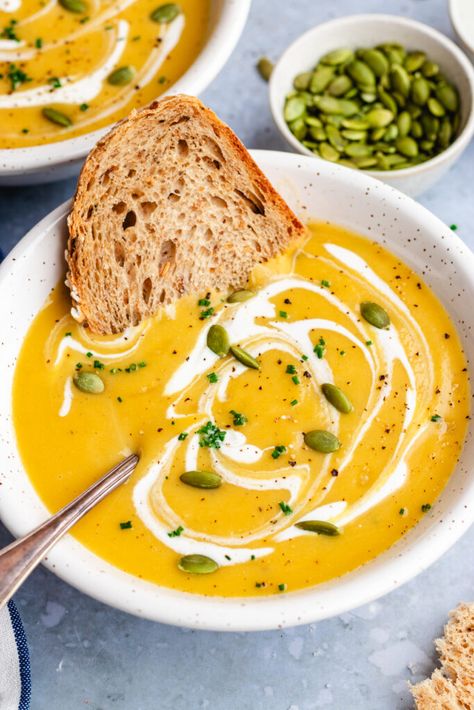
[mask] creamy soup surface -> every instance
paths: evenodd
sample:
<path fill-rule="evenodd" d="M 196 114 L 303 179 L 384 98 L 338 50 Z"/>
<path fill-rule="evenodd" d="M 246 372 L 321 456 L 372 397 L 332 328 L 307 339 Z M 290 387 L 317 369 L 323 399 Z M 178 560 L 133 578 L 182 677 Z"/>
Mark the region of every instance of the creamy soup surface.
<path fill-rule="evenodd" d="M 208 36 L 210 0 L 180 0 L 179 4 L 161 3 L 157 0 L 0 0 L 0 148 L 17 148 L 64 140 L 107 126 L 129 114 L 132 109 L 145 105 L 168 89 L 190 66 L 201 50 Z"/>
<path fill-rule="evenodd" d="M 69 316 L 70 303 L 64 286 L 56 287 L 29 329 L 17 364 L 14 388 L 14 419 L 22 461 L 41 499 L 54 512 L 89 485 L 127 453 L 138 452 L 142 458 L 132 478 L 74 527 L 73 535 L 96 554 L 125 571 L 164 586 L 197 593 L 228 596 L 278 594 L 320 583 L 352 570 L 387 549 L 429 511 L 452 472 L 463 445 L 468 415 L 469 387 L 465 360 L 455 328 L 441 304 L 419 276 L 378 244 L 335 226 L 320 223 L 311 225 L 308 240 L 269 264 L 256 268 L 249 285 L 256 295 L 245 302 L 228 304 L 221 293 L 182 298 L 175 307 L 118 337 L 93 337 Z M 257 360 L 261 369 L 250 369 L 230 355 L 220 358 L 206 346 L 207 330 L 217 323 L 225 327 L 230 339 Z M 332 454 L 317 452 L 306 446 L 303 435 L 313 429 L 331 432 L 342 445 Z M 209 491 L 182 483 L 180 476 L 190 470 L 218 472 L 222 485 Z M 369 301 L 379 305 L 390 315 L 390 326 L 380 329 L 361 318 L 360 304 Z M 335 383 L 353 403 L 350 413 L 340 413 L 321 393 L 323 383 Z M 183 556 L 204 555 L 218 566 L 211 574 L 193 574 L 178 567 Z M 96 372 L 106 387 L 101 394 L 85 394 L 73 384 L 78 372 Z M 335 525 L 340 534 L 330 536 L 297 527 L 303 521 L 323 521 Z"/>

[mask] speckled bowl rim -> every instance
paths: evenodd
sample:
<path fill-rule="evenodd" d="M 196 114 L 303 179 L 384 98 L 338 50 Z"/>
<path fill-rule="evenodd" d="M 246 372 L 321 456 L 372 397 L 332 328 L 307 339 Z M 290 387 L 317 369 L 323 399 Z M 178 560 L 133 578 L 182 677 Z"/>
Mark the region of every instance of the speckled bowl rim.
<path fill-rule="evenodd" d="M 271 111 L 275 124 L 286 141 L 301 154 L 315 157 L 310 150 L 301 144 L 290 131 L 283 117 L 282 107 L 278 103 L 276 95 L 279 78 L 279 67 L 284 65 L 287 55 L 310 37 L 335 27 L 342 27 L 361 24 L 380 23 L 412 28 L 428 36 L 446 49 L 457 61 L 464 73 L 470 89 L 469 97 L 463 97 L 463 101 L 468 101 L 468 117 L 460 133 L 449 147 L 434 157 L 418 165 L 402 169 L 386 171 L 363 169 L 364 173 L 375 178 L 382 180 L 389 175 L 402 178 L 405 176 L 410 177 L 434 170 L 443 163 L 449 162 L 452 157 L 460 155 L 470 142 L 474 134 L 474 69 L 471 62 L 463 51 L 448 37 L 432 27 L 416 20 L 397 15 L 389 15 L 372 13 L 351 15 L 334 19 L 316 26 L 302 34 L 289 45 L 276 64 L 272 73 L 269 83 L 269 98 Z M 315 54 L 315 62 L 319 56 L 316 49 Z"/>
<path fill-rule="evenodd" d="M 162 96 L 181 94 L 197 95 L 206 89 L 226 63 L 234 49 L 243 31 L 251 5 L 251 0 L 219 0 L 221 6 L 220 15 L 203 48 L 195 60 L 188 69 Z M 66 165 L 84 158 L 98 141 L 111 130 L 113 123 L 102 128 L 77 137 L 52 143 L 24 148 L 0 149 L 0 178 L 18 174 L 22 172 L 37 171 Z"/>
<path fill-rule="evenodd" d="M 345 612 L 388 593 L 424 570 L 454 544 L 474 520 L 474 478 L 471 473 L 474 456 L 474 439 L 471 426 L 460 462 L 442 494 L 422 521 L 390 549 L 371 562 L 339 578 L 306 590 L 258 598 L 235 598 L 209 597 L 174 591 L 136 578 L 103 561 L 70 536 L 63 539 L 49 555 L 45 563 L 49 569 L 76 588 L 105 603 L 141 617 L 185 627 L 213 630 L 246 631 L 279 628 L 312 622 Z M 474 362 L 474 343 L 471 334 L 474 327 L 474 256 L 458 237 L 428 210 L 390 186 L 359 173 L 313 158 L 282 152 L 252 151 L 254 157 L 301 218 L 317 217 L 325 219 L 324 208 L 333 198 L 335 221 L 376 239 L 411 264 L 430 283 L 435 281 L 446 294 L 442 299 L 459 329 L 468 358 Z M 63 273 L 63 252 L 66 233 L 65 219 L 70 203 L 66 202 L 48 215 L 23 238 L 0 267 L 0 301 L 5 304 L 0 345 L 0 368 L 4 374 L 0 397 L 0 518 L 16 537 L 24 534 L 47 517 L 47 510 L 36 494 L 20 462 L 11 419 L 11 388 L 16 356 L 29 323 L 42 305 L 40 301 L 25 306 L 29 293 L 37 286 L 47 292 Z M 394 234 L 388 240 L 387 229 Z"/>

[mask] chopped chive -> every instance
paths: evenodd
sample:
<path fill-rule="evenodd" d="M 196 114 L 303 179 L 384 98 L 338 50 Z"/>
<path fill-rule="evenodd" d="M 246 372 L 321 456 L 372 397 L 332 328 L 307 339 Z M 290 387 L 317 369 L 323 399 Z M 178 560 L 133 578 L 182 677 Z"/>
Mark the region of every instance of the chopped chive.
<path fill-rule="evenodd" d="M 89 108 L 89 104 L 85 103 L 81 103 L 79 107 L 80 111 L 84 112 L 88 110 Z"/>
<path fill-rule="evenodd" d="M 52 77 L 48 79 L 48 83 L 50 83 L 52 87 L 52 88 L 56 89 L 57 88 L 61 88 L 62 85 L 60 79 L 57 77 Z"/>
<path fill-rule="evenodd" d="M 440 415 L 436 414 L 435 414 L 431 416 L 431 421 L 434 422 L 438 422 L 442 420 L 442 417 Z"/>
<path fill-rule="evenodd" d="M 158 82 L 159 84 L 163 84 L 167 81 L 166 76 L 163 76 L 163 75 L 159 77 Z"/>
<path fill-rule="evenodd" d="M 202 298 L 198 300 L 198 306 L 205 307 L 210 306 L 211 301 L 207 298 Z"/>
<path fill-rule="evenodd" d="M 233 425 L 236 426 L 241 426 L 245 424 L 248 420 L 246 416 L 245 415 L 234 410 L 230 410 L 229 414 L 232 414 L 233 418 Z"/>
<path fill-rule="evenodd" d="M 293 382 L 296 385 L 300 384 L 300 381 L 297 375 L 295 375 L 291 378 Z"/>
<path fill-rule="evenodd" d="M 346 352 L 344 350 L 340 350 L 339 353 L 340 356 L 345 356 Z"/>
<path fill-rule="evenodd" d="M 121 402 L 122 404 L 123 400 L 121 396 L 117 396 L 117 400 L 120 404 Z"/>
<path fill-rule="evenodd" d="M 281 455 L 287 451 L 287 450 L 286 446 L 282 445 L 278 445 L 276 446 L 275 446 L 271 454 L 272 458 L 274 459 L 278 459 Z"/>
<path fill-rule="evenodd" d="M 177 528 L 167 533 L 168 537 L 172 538 L 177 537 L 178 537 L 184 532 L 184 528 L 181 526 L 180 526 Z"/>
<path fill-rule="evenodd" d="M 327 280 L 324 279 L 320 281 L 321 285 L 322 286 L 328 288 L 331 286 L 331 282 Z"/>
<path fill-rule="evenodd" d="M 326 342 L 325 341 L 322 337 L 320 337 L 318 342 L 314 347 L 313 349 L 318 358 L 318 359 L 322 359 L 324 357 L 325 351 Z"/>
<path fill-rule="evenodd" d="M 407 514 L 407 509 L 403 507 L 401 509 L 400 507 L 399 514 L 401 516 L 406 516 Z"/>
<path fill-rule="evenodd" d="M 120 522 L 120 528 L 123 530 L 132 528 L 132 522 L 129 520 L 130 521 Z"/>
<path fill-rule="evenodd" d="M 93 353 L 89 351 L 86 353 L 86 357 L 90 358 L 93 357 Z"/>
<path fill-rule="evenodd" d="M 291 406 L 294 406 L 298 404 L 298 400 L 296 399 L 295 399 L 290 402 Z"/>
<path fill-rule="evenodd" d="M 256 559 L 255 555 L 253 553 L 250 558 L 251 561 L 252 559 L 252 561 Z"/>
<path fill-rule="evenodd" d="M 188 436 L 188 432 L 181 432 L 177 437 L 179 441 L 184 441 Z"/>
<path fill-rule="evenodd" d="M 427 503 L 426 503 L 421 506 L 421 511 L 424 513 L 428 512 L 431 508 L 432 507 L 431 504 Z"/>
<path fill-rule="evenodd" d="M 214 372 L 210 372 L 212 373 L 208 373 L 206 376 L 210 383 L 217 383 L 218 381 L 218 375 Z"/>
<path fill-rule="evenodd" d="M 200 316 L 199 315 L 200 320 L 204 320 L 210 317 L 214 314 L 214 309 L 213 307 L 209 307 L 208 309 L 201 311 Z"/>
<path fill-rule="evenodd" d="M 289 374 L 294 374 L 296 373 L 296 369 L 294 365 L 290 364 L 286 366 L 286 373 Z"/>
<path fill-rule="evenodd" d="M 278 584 L 278 590 L 281 592 L 283 592 L 287 590 L 287 585 L 285 583 L 282 583 Z"/>
<path fill-rule="evenodd" d="M 369 347 L 374 343 L 370 340 L 366 340 L 368 341 L 365 341 L 365 345 Z"/>
<path fill-rule="evenodd" d="M 41 49 L 43 45 L 43 39 L 39 37 L 35 39 L 35 43 L 34 43 L 36 48 Z"/>
<path fill-rule="evenodd" d="M 280 317 L 285 319 L 288 318 L 288 313 L 285 311 L 281 310 L 280 309 L 279 314 Z"/>
<path fill-rule="evenodd" d="M 105 369 L 105 365 L 100 361 L 96 359 L 93 363 L 93 367 L 96 369 Z"/>
<path fill-rule="evenodd" d="M 279 506 L 282 511 L 285 515 L 289 515 L 293 512 L 291 508 L 286 502 L 282 501 L 280 501 L 279 504 Z"/>
<path fill-rule="evenodd" d="M 199 440 L 199 446 L 202 447 L 213 448 L 217 449 L 221 448 L 221 444 L 224 440 L 226 435 L 225 431 L 221 430 L 214 424 L 210 420 L 196 432 L 200 435 Z"/>
<path fill-rule="evenodd" d="M 308 360 L 308 356 L 306 355 L 302 355 L 301 359 L 303 360 L 301 361 L 306 361 Z"/>
<path fill-rule="evenodd" d="M 72 336 L 72 332 L 68 331 L 69 332 L 65 332 L 64 337 L 70 337 Z"/>
<path fill-rule="evenodd" d="M 75 366 L 76 370 L 79 370 L 83 367 L 82 363 L 78 362 Z"/>

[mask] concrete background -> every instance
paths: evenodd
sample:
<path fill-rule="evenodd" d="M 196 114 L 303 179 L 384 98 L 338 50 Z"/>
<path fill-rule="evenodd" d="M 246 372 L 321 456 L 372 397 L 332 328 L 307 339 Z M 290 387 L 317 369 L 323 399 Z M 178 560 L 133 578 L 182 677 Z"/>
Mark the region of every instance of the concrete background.
<path fill-rule="evenodd" d="M 474 571 L 472 563 L 473 529 L 446 556 L 415 580 L 373 604 L 324 622 L 288 630 L 250 634 L 197 632 L 146 622 L 107 607 L 75 591 L 41 567 L 15 597 L 25 624 L 31 651 L 33 679 L 33 710 L 200 710 L 311 710 L 325 707 L 336 710 L 400 710 L 413 707 L 406 686 L 431 673 L 436 663 L 433 640 L 441 632 L 449 610 L 462 600 L 473 599 Z M 425 22 L 452 36 L 445 0 L 355 0 L 254 0 L 248 25 L 231 60 L 202 97 L 234 129 L 249 147 L 287 150 L 273 126 L 267 102 L 266 87 L 253 68 L 261 54 L 276 59 L 285 47 L 304 30 L 333 17 L 360 12 L 384 12 L 409 16 Z M 43 216 L 73 193 L 75 180 L 41 186 L 0 190 L 0 246 L 5 254 Z M 419 200 L 448 224 L 457 223 L 460 236 L 474 248 L 471 226 L 474 222 L 474 148 L 472 144 L 450 173 Z M 10 535 L 0 528 L 0 546 L 8 543 Z"/>

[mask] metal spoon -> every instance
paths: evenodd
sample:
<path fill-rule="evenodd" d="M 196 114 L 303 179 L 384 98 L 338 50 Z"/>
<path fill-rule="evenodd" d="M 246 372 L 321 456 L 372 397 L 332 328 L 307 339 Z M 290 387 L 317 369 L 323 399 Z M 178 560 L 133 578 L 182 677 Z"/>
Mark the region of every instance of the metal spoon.
<path fill-rule="evenodd" d="M 4 606 L 33 570 L 44 558 L 57 541 L 79 520 L 92 508 L 112 491 L 128 479 L 134 470 L 139 460 L 138 455 L 132 454 L 110 470 L 100 479 L 57 513 L 24 537 L 18 539 L 0 551 L 0 608 Z"/>

